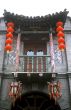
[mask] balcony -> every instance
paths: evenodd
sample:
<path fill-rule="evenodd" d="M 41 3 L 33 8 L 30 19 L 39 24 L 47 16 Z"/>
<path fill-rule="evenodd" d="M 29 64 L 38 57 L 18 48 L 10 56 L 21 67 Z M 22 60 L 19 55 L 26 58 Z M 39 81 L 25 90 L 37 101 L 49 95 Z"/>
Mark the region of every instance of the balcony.
<path fill-rule="evenodd" d="M 50 56 L 51 55 L 46 55 L 40 56 L 42 55 L 39 56 L 35 55 L 31 56 L 25 55 L 23 55 L 19 57 L 19 68 L 18 66 L 19 70 L 18 72 L 27 73 L 47 73 L 51 72 Z M 10 59 L 9 55 L 6 61 L 8 62 L 4 65 L 4 71 L 9 72 L 16 72 L 16 63 L 13 64 L 9 62 L 11 61 L 9 61 Z"/>
<path fill-rule="evenodd" d="M 20 70 L 16 71 L 16 63 L 14 64 L 12 64 L 8 61 L 10 60 L 9 58 L 5 61 L 7 61 L 7 64 L 4 65 L 4 70 L 5 74 L 3 74 L 9 77 L 7 78 L 12 78 L 10 77 L 16 74 L 13 74 L 13 73 L 18 73 L 17 81 L 21 81 L 22 83 L 26 84 L 30 85 L 28 84 L 36 83 L 42 85 L 40 84 L 44 85 L 42 84 L 47 84 L 47 81 L 49 81 L 53 80 L 53 76 L 54 78 L 56 77 L 56 73 L 52 73 L 51 70 L 50 55 L 37 56 L 37 55 L 30 56 L 26 55 L 23 55 L 19 57 L 19 64 L 18 69 Z M 12 73 L 12 75 L 10 75 L 11 73 Z"/>

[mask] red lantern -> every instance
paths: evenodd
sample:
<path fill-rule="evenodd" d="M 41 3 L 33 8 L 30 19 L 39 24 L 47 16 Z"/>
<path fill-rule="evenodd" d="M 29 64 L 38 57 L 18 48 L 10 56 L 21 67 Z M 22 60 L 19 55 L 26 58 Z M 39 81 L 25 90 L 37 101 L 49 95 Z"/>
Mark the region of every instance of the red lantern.
<path fill-rule="evenodd" d="M 6 52 L 7 51 L 11 51 L 12 50 L 12 46 L 9 44 L 8 43 L 5 47 Z"/>
<path fill-rule="evenodd" d="M 11 99 L 12 97 L 15 102 L 16 97 L 17 99 L 18 91 L 18 85 L 19 87 L 18 82 L 12 82 L 10 85 L 10 90 L 9 95 Z"/>
<path fill-rule="evenodd" d="M 7 32 L 9 32 L 13 33 L 14 31 L 15 30 L 11 27 L 9 27 L 8 29 L 7 27 Z"/>
<path fill-rule="evenodd" d="M 59 81 L 56 82 L 52 82 L 48 83 L 48 90 L 50 97 L 50 98 L 54 98 L 56 102 L 57 98 L 61 97 L 61 86 Z"/>
<path fill-rule="evenodd" d="M 58 47 L 60 50 L 64 50 L 65 46 L 66 45 L 62 43 L 58 45 Z"/>
<path fill-rule="evenodd" d="M 64 37 L 64 33 L 61 31 L 59 31 L 57 35 L 59 37 Z"/>
<path fill-rule="evenodd" d="M 7 52 L 8 53 L 12 50 L 12 46 L 9 44 L 12 44 L 13 40 L 12 41 L 13 36 L 14 28 L 13 30 L 14 24 L 12 22 L 8 22 L 10 23 L 7 23 L 7 29 L 6 40 L 6 44 L 5 49 Z"/>
<path fill-rule="evenodd" d="M 12 22 L 10 22 L 6 24 L 8 25 L 6 26 L 10 27 L 14 27 L 14 23 Z"/>
<path fill-rule="evenodd" d="M 60 26 L 58 26 L 56 30 L 57 32 L 62 31 L 65 29 Z"/>
<path fill-rule="evenodd" d="M 60 43 L 64 43 L 64 38 L 60 37 L 58 40 L 59 45 Z"/>
<path fill-rule="evenodd" d="M 6 44 L 12 44 L 13 40 L 11 38 L 7 38 L 9 39 L 6 39 Z"/>
<path fill-rule="evenodd" d="M 10 85 L 10 90 L 9 94 L 10 98 L 12 98 L 14 102 L 15 100 L 18 96 L 20 96 L 22 91 L 20 90 L 22 90 L 21 87 L 21 83 L 19 82 L 12 82 Z"/>
<path fill-rule="evenodd" d="M 59 26 L 63 26 L 63 22 L 60 21 L 56 23 L 57 28 Z"/>
<path fill-rule="evenodd" d="M 9 38 L 13 38 L 13 34 L 10 32 L 6 34 L 6 37 Z"/>

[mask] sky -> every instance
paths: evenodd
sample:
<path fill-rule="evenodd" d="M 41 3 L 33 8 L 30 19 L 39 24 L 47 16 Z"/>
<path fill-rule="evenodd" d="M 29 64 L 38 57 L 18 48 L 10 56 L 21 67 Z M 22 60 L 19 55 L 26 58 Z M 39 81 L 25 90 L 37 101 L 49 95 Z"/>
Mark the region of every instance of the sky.
<path fill-rule="evenodd" d="M 68 16 L 71 16 L 71 0 L 1 0 L 0 3 L 0 17 L 2 17 L 4 12 L 4 8 L 5 9 L 10 12 L 13 13 L 21 15 L 30 16 L 43 16 L 49 14 L 51 14 L 57 12 L 64 11 L 62 10 L 67 9 L 69 12 Z"/>

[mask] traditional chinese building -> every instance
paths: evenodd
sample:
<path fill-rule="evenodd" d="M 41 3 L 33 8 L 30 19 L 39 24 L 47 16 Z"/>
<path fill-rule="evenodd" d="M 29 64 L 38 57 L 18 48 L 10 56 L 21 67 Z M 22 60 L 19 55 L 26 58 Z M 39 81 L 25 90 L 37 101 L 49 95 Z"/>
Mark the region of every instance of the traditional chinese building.
<path fill-rule="evenodd" d="M 71 18 L 67 16 L 68 12 L 68 11 L 64 10 L 63 12 L 56 13 L 51 15 L 47 15 L 39 17 L 39 16 L 35 17 L 31 17 L 19 15 L 5 11 L 4 13 L 4 17 L 0 19 L 0 110 L 51 110 L 71 110 Z"/>

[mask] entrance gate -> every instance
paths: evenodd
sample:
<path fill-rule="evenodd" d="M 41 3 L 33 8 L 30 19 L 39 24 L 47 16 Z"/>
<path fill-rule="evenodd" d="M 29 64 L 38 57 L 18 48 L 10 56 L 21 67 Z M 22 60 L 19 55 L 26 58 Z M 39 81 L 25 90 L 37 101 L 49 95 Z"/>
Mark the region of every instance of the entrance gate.
<path fill-rule="evenodd" d="M 58 103 L 57 102 L 55 103 L 54 99 L 50 99 L 49 95 L 46 94 L 42 92 L 36 91 L 30 91 L 32 92 L 28 92 L 26 93 L 21 95 L 21 97 L 17 98 L 17 99 L 14 105 L 12 105 L 11 110 L 61 110 L 61 109 Z"/>

